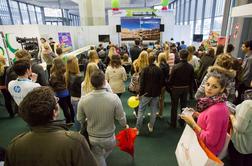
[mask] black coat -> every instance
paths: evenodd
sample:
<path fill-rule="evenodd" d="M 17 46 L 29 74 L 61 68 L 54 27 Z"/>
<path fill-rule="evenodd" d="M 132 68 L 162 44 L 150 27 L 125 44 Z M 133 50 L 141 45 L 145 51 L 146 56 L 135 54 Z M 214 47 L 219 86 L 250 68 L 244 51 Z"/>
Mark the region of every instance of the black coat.
<path fill-rule="evenodd" d="M 142 50 L 140 47 L 135 45 L 136 46 L 131 47 L 130 50 L 130 55 L 133 63 L 134 61 L 135 60 L 139 57 L 139 56 Z"/>
<path fill-rule="evenodd" d="M 83 74 L 73 75 L 75 74 L 69 74 L 68 90 L 69 90 L 71 96 L 74 97 L 81 97 L 81 83 L 82 83 L 84 79 Z"/>
<path fill-rule="evenodd" d="M 177 64 L 175 64 L 171 72 L 170 78 L 169 79 L 169 83 L 170 87 L 188 86 L 189 87 L 194 80 L 194 70 L 192 65 L 190 64 L 185 60 L 180 60 L 182 61 Z"/>
<path fill-rule="evenodd" d="M 161 69 L 154 64 L 150 64 L 149 66 L 144 69 L 141 73 L 140 78 L 140 91 L 139 95 L 141 96 L 143 95 L 146 97 L 155 97 L 159 96 L 161 92 L 161 88 L 164 86 L 164 82 L 163 75 Z"/>

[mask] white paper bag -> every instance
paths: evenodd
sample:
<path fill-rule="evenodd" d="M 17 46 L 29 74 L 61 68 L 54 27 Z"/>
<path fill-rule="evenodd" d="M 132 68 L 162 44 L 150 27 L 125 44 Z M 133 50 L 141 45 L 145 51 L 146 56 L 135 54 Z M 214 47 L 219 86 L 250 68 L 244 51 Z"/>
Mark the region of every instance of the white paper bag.
<path fill-rule="evenodd" d="M 198 141 L 198 139 L 195 133 L 190 127 L 187 124 L 180 139 L 177 145 L 176 151 L 175 152 L 177 160 L 179 166 L 223 166 L 224 164 L 219 159 L 212 154 L 212 156 L 214 156 L 213 159 L 210 159 L 204 150 L 203 150 Z"/>

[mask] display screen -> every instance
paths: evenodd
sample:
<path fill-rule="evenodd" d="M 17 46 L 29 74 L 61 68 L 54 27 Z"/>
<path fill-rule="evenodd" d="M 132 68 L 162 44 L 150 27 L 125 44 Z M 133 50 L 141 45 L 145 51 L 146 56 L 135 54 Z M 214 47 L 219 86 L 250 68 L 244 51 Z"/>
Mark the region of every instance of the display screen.
<path fill-rule="evenodd" d="M 122 17 L 121 20 L 121 39 L 124 41 L 129 40 L 133 40 L 137 38 L 139 38 L 143 40 L 159 40 L 160 38 L 160 27 L 161 19 L 159 18 L 148 18 L 140 17 L 136 18 L 126 17 Z"/>
<path fill-rule="evenodd" d="M 194 34 L 193 37 L 193 42 L 202 42 L 203 38 L 203 34 Z"/>
<path fill-rule="evenodd" d="M 99 40 L 98 38 L 99 42 L 109 42 L 110 40 L 110 36 L 108 35 L 100 35 L 98 36 Z"/>

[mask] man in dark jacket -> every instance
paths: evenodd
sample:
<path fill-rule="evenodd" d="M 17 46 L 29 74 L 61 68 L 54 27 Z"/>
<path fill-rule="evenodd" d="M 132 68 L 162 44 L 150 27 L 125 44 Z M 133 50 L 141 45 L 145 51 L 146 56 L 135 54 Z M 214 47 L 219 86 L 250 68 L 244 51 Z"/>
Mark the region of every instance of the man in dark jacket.
<path fill-rule="evenodd" d="M 158 110 L 159 97 L 161 93 L 161 88 L 163 87 L 164 83 L 163 77 L 161 69 L 154 64 L 155 58 L 153 55 L 149 55 L 148 59 L 149 61 L 149 66 L 144 69 L 141 73 L 140 80 L 140 90 L 139 94 L 140 98 L 140 103 L 139 107 L 137 120 L 136 127 L 139 130 L 141 128 L 143 121 L 143 117 L 146 106 L 150 103 L 151 108 L 151 112 L 150 121 L 148 125 L 149 132 L 153 132 L 153 128 L 155 123 L 156 118 L 156 114 Z"/>
<path fill-rule="evenodd" d="M 191 84 L 194 79 L 194 70 L 192 66 L 192 65 L 187 62 L 187 58 L 189 54 L 187 50 L 184 49 L 179 52 L 181 61 L 173 67 L 169 80 L 169 85 L 171 88 L 171 126 L 175 128 L 176 128 L 177 118 L 177 110 L 179 99 L 180 101 L 181 111 L 182 109 L 182 108 L 186 107 L 187 103 L 187 95 Z M 181 119 L 181 125 L 183 125 L 183 121 Z"/>
<path fill-rule="evenodd" d="M 56 119 L 59 115 L 59 108 L 57 102 L 57 100 L 54 96 L 54 92 L 48 87 L 42 87 L 35 89 L 28 94 L 23 100 L 20 105 L 20 114 L 22 118 L 26 121 L 31 129 L 31 131 L 22 134 L 13 139 L 11 143 L 7 149 L 6 155 L 5 166 L 39 166 L 37 165 L 50 166 L 97 166 L 97 163 L 93 155 L 90 150 L 88 145 L 84 137 L 80 134 L 78 132 L 68 131 L 67 126 Z"/>
<path fill-rule="evenodd" d="M 139 39 L 135 39 L 135 45 L 134 46 L 130 48 L 130 55 L 133 63 L 134 61 L 135 60 L 136 60 L 140 54 L 142 50 L 139 45 L 140 45 L 140 40 Z"/>

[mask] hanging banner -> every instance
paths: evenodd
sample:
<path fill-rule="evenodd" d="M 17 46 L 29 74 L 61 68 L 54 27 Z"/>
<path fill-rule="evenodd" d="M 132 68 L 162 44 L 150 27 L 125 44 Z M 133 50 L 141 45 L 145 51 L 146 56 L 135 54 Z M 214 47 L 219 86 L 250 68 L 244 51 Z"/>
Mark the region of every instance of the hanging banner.
<path fill-rule="evenodd" d="M 65 50 L 69 51 L 72 50 L 72 42 L 70 32 L 59 32 L 58 34 L 60 46 L 63 50 L 64 53 L 64 49 Z"/>

